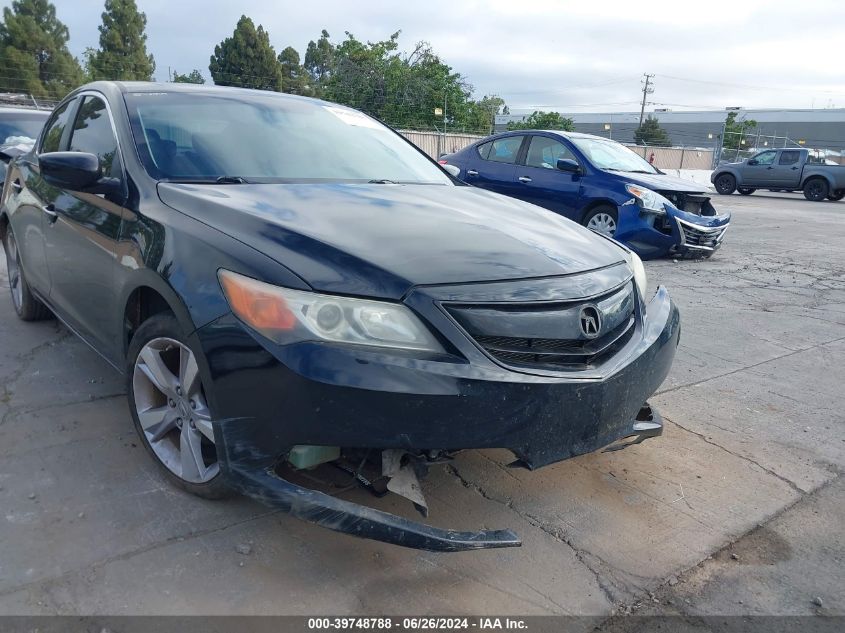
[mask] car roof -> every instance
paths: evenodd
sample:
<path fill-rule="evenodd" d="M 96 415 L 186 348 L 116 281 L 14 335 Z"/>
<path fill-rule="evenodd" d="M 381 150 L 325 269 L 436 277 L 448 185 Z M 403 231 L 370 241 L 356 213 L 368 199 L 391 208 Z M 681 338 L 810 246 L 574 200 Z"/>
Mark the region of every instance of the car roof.
<path fill-rule="evenodd" d="M 322 100 L 273 91 L 208 84 L 199 84 L 168 82 L 116 81 L 97 81 L 82 86 L 75 91 L 96 90 L 107 94 L 117 91 L 123 94 L 130 93 L 175 93 L 184 94 L 189 93 L 209 95 L 220 95 L 236 93 L 240 93 L 246 96 L 258 96 L 311 102 L 316 103 L 329 103 Z"/>
<path fill-rule="evenodd" d="M 619 142 L 606 137 L 589 134 L 569 131 L 546 129 L 519 129 L 517 130 L 510 130 L 494 135 L 494 137 L 506 135 L 516 135 L 530 133 L 546 133 L 561 136 L 565 138 L 572 139 L 578 138 L 591 139 L 603 141 L 608 141 L 617 143 Z"/>

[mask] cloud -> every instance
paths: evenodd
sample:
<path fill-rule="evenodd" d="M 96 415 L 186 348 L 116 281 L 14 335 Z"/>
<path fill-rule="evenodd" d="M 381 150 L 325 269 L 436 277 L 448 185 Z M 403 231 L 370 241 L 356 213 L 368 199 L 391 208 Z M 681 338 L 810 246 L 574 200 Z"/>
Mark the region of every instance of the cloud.
<path fill-rule="evenodd" d="M 196 67 L 208 78 L 208 61 L 215 45 L 230 34 L 242 12 L 267 29 L 277 52 L 290 44 L 300 51 L 325 28 L 339 41 L 346 30 L 365 40 L 380 40 L 401 29 L 400 46 L 409 50 L 417 40 L 428 40 L 440 55 L 475 86 L 477 94 L 498 93 L 515 109 L 556 108 L 572 111 L 612 111 L 636 109 L 642 72 L 657 73 L 652 101 L 681 110 L 684 106 L 721 108 L 725 106 L 776 107 L 845 106 L 845 79 L 840 62 L 845 5 L 841 0 L 814 0 L 812 10 L 796 0 L 711 0 L 705 4 L 675 0 L 652 0 L 648 3 L 614 0 L 598 3 L 546 0 L 515 2 L 511 0 L 460 1 L 430 0 L 425 3 L 400 3 L 383 0 L 364 1 L 318 0 L 305 4 L 242 0 L 237 3 L 220 0 L 137 0 L 148 18 L 148 47 L 157 60 L 157 79 L 165 81 L 169 67 L 185 73 Z M 55 0 L 59 17 L 70 29 L 72 51 L 79 56 L 87 46 L 97 46 L 102 4 L 93 1 Z"/>

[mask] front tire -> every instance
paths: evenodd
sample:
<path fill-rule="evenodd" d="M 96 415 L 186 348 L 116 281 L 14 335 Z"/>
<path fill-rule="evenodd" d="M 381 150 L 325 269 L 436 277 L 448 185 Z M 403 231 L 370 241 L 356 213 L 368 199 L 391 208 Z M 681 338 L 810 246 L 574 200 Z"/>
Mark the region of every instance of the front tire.
<path fill-rule="evenodd" d="M 723 173 L 718 175 L 714 181 L 715 188 L 718 193 L 724 195 L 730 195 L 735 191 L 737 186 L 735 177 L 729 173 Z"/>
<path fill-rule="evenodd" d="M 757 190 L 753 188 L 740 187 L 739 189 L 738 187 L 738 192 L 742 195 L 747 195 L 745 196 L 752 195 Z"/>
<path fill-rule="evenodd" d="M 19 318 L 24 321 L 35 321 L 49 318 L 51 314 L 48 308 L 39 300 L 33 294 L 28 283 L 22 266 L 19 249 L 11 226 L 7 226 L 4 242 L 9 283 L 13 306 Z"/>
<path fill-rule="evenodd" d="M 582 221 L 583 225 L 599 233 L 606 235 L 610 237 L 614 237 L 618 227 L 618 213 L 617 209 L 609 205 L 601 205 L 589 211 L 584 217 Z"/>
<path fill-rule="evenodd" d="M 804 195 L 807 200 L 818 202 L 823 200 L 830 194 L 828 182 L 822 178 L 810 178 L 805 184 L 803 190 Z"/>
<path fill-rule="evenodd" d="M 146 449 L 175 485 L 193 494 L 210 499 L 222 498 L 231 493 L 220 473 L 211 415 L 197 362 L 199 351 L 192 348 L 175 317 L 169 313 L 158 314 L 143 322 L 132 338 L 127 355 L 127 390 L 130 410 L 136 430 Z"/>
<path fill-rule="evenodd" d="M 827 196 L 828 200 L 835 201 L 842 200 L 845 196 L 845 189 L 839 189 L 832 192 Z"/>

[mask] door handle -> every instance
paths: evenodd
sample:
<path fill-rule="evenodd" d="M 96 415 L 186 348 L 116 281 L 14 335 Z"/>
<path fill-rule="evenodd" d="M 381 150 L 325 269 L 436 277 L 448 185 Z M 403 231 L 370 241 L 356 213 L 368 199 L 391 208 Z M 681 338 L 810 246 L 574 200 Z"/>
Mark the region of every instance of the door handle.
<path fill-rule="evenodd" d="M 471 169 L 466 172 L 468 176 L 476 176 L 478 175 L 478 171 L 476 170 Z"/>
<path fill-rule="evenodd" d="M 41 210 L 47 215 L 51 223 L 56 221 L 58 217 L 58 213 L 55 208 L 55 207 L 52 203 L 50 204 L 41 206 Z"/>
<path fill-rule="evenodd" d="M 775 169 L 771 166 L 767 167 L 768 171 L 769 170 Z"/>
<path fill-rule="evenodd" d="M 522 176 L 518 178 L 519 181 L 523 183 L 528 183 L 532 182 L 532 178 L 526 176 Z"/>
<path fill-rule="evenodd" d="M 790 169 L 794 170 L 796 170 L 800 169 L 796 166 L 795 166 Z"/>

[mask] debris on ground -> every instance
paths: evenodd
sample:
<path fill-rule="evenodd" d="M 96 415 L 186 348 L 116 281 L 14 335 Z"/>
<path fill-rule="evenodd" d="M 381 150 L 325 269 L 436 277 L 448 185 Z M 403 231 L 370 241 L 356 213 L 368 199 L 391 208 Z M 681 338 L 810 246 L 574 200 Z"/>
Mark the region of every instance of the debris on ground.
<path fill-rule="evenodd" d="M 240 543 L 236 545 L 235 549 L 239 554 L 244 555 L 250 555 L 253 549 L 251 543 Z"/>

